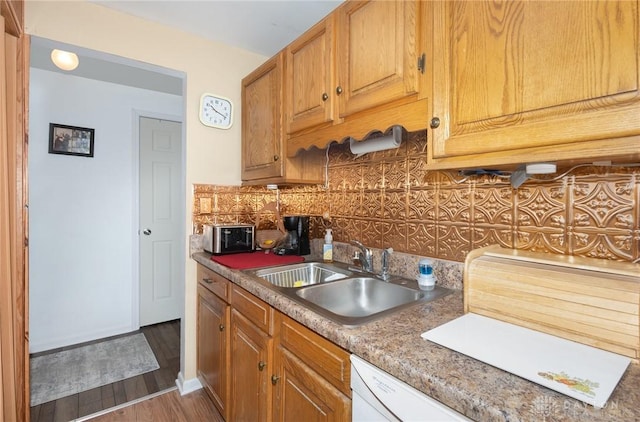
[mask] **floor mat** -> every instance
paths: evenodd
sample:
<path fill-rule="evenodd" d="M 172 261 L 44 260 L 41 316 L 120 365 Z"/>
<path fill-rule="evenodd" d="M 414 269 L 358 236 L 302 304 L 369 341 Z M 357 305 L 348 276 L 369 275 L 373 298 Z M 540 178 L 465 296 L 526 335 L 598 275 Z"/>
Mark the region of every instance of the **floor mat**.
<path fill-rule="evenodd" d="M 159 368 L 158 363 L 143 333 L 131 335 L 37 357 L 31 359 L 31 406 L 37 405 L 142 374 Z"/>

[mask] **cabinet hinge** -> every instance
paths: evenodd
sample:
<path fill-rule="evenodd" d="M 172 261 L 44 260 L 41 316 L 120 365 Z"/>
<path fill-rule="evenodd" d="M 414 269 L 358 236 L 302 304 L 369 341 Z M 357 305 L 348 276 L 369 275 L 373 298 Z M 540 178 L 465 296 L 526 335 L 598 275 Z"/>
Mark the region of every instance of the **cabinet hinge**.
<path fill-rule="evenodd" d="M 426 60 L 426 56 L 424 53 L 418 58 L 417 62 L 417 66 L 419 71 L 424 74 L 425 70 Z"/>

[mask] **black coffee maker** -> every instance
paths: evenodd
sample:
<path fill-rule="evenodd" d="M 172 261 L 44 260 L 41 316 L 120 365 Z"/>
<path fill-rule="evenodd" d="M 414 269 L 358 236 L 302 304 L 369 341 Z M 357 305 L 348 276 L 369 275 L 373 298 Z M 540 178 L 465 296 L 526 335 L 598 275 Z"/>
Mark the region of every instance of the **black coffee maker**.
<path fill-rule="evenodd" d="M 274 248 L 274 253 L 281 255 L 306 255 L 310 254 L 309 225 L 309 216 L 285 216 L 283 219 L 283 224 L 286 231 L 286 235 L 281 244 Z"/>

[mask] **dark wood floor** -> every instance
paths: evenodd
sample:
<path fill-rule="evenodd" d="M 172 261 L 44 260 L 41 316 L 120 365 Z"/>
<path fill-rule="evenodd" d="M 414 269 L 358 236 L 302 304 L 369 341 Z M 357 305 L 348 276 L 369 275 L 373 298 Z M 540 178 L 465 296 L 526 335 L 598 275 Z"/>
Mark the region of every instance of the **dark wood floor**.
<path fill-rule="evenodd" d="M 159 369 L 148 373 L 59 399 L 31 407 L 31 422 L 49 422 L 68 421 L 91 414 L 170 388 L 174 387 L 180 364 L 180 320 L 168 322 L 144 327 L 140 330 L 145 336 L 158 361 Z M 34 357 L 82 346 L 106 340 L 102 339 L 95 341 L 49 351 L 31 355 Z M 122 336 L 115 336 L 108 339 L 116 338 Z"/>
<path fill-rule="evenodd" d="M 139 402 L 90 419 L 91 422 L 146 422 L 150 421 L 159 422 L 198 422 L 202 421 L 219 422 L 224 422 L 223 418 L 216 409 L 204 390 L 201 389 L 181 397 L 177 389 Z"/>

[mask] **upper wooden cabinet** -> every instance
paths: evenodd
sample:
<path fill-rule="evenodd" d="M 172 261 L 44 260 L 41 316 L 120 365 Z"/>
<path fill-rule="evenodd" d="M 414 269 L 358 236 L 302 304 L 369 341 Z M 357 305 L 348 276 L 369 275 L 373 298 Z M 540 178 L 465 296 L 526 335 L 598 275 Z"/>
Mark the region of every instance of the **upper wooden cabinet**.
<path fill-rule="evenodd" d="M 340 116 L 342 117 L 418 93 L 419 66 L 417 57 L 423 53 L 416 50 L 421 47 L 417 40 L 419 30 L 419 4 L 413 1 L 363 1 L 361 2 L 348 2 L 338 9 L 337 18 L 338 45 L 337 50 L 338 63 L 337 92 L 339 98 Z"/>
<path fill-rule="evenodd" d="M 259 179 L 283 176 L 284 170 L 282 157 L 282 116 L 283 82 L 282 76 L 283 62 L 283 54 L 279 54 L 266 62 L 242 80 L 242 180 Z"/>
<path fill-rule="evenodd" d="M 426 82 L 425 63 L 422 59 L 425 49 L 425 3 L 416 1 L 370 1 L 348 1 L 288 46 L 285 51 L 286 72 L 285 76 L 286 110 L 287 154 L 291 156 L 313 145 L 323 148 L 334 139 L 340 141 L 349 136 L 361 139 L 373 130 L 385 130 L 394 125 L 399 124 L 410 130 L 425 129 L 427 124 Z"/>
<path fill-rule="evenodd" d="M 284 53 L 280 52 L 242 80 L 242 184 L 257 184 L 320 183 L 324 181 L 323 163 L 324 155 L 322 151 L 316 149 L 294 157 L 287 157 L 284 150 L 283 115 L 283 85 Z"/>
<path fill-rule="evenodd" d="M 286 94 L 287 116 L 287 132 L 291 133 L 334 120 L 336 97 L 334 90 L 336 88 L 334 67 L 335 59 L 335 52 L 333 16 L 332 15 L 317 24 L 289 45 L 285 50 L 286 58 L 286 67 L 285 80 L 288 87 Z"/>
<path fill-rule="evenodd" d="M 640 23 L 638 1 L 595 1 L 577 2 L 555 1 L 509 1 L 447 1 L 430 3 L 433 15 L 433 118 L 437 118 L 429 135 L 431 168 L 453 168 L 504 165 L 547 160 L 560 161 L 602 159 L 624 157 L 627 161 L 640 159 L 640 74 L 639 57 Z"/>

